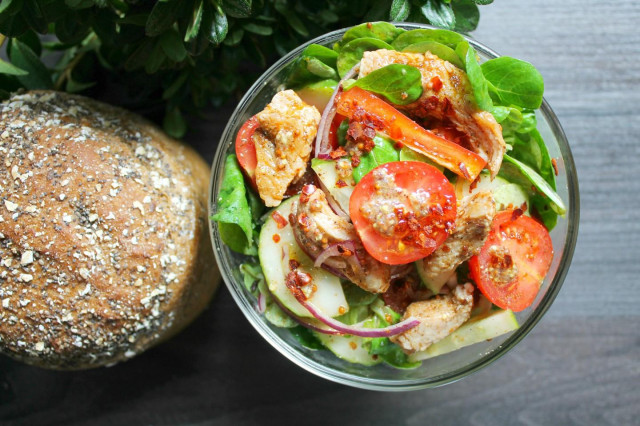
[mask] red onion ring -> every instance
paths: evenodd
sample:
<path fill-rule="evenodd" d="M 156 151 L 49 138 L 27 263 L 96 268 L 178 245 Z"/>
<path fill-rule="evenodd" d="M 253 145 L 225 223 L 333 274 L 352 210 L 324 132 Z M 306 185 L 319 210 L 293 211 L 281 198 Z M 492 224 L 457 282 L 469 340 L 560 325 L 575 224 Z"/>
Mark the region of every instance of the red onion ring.
<path fill-rule="evenodd" d="M 332 329 L 320 327 L 316 325 L 311 323 L 305 319 L 297 315 L 290 310 L 276 297 L 268 290 L 267 290 L 276 304 L 284 313 L 295 321 L 299 324 L 311 330 L 319 332 L 325 334 L 333 335 L 337 335 L 341 334 L 339 331 Z"/>
<path fill-rule="evenodd" d="M 260 292 L 258 296 L 257 303 L 257 311 L 259 314 L 263 314 L 266 310 L 266 299 L 264 295 Z"/>
<path fill-rule="evenodd" d="M 290 286 L 289 289 L 299 303 L 303 305 L 314 317 L 331 329 L 320 328 L 308 322 L 294 314 L 287 308 L 281 304 L 277 297 L 273 296 L 273 300 L 281 307 L 286 314 L 299 323 L 304 326 L 326 334 L 347 334 L 362 337 L 369 337 L 373 338 L 382 337 L 390 337 L 404 332 L 416 326 L 421 322 L 417 319 L 412 317 L 390 326 L 382 328 L 369 328 L 347 325 L 336 320 L 326 315 L 311 302 L 307 301 L 302 292 L 291 291 Z"/>
<path fill-rule="evenodd" d="M 369 337 L 373 338 L 382 337 L 390 337 L 404 332 L 416 326 L 421 322 L 417 319 L 412 317 L 390 326 L 382 328 L 367 328 L 363 327 L 346 325 L 324 314 L 312 303 L 306 300 L 302 300 L 298 299 L 298 302 L 302 304 L 313 316 L 328 326 L 338 331 L 343 334 L 347 334 L 362 337 Z"/>
<path fill-rule="evenodd" d="M 340 251 L 340 246 L 347 250 L 351 251 L 351 256 L 357 256 L 356 255 L 355 243 L 349 240 L 344 242 L 339 242 L 331 244 L 316 257 L 314 263 L 314 267 L 319 267 L 323 265 L 328 258 L 335 257 L 342 257 L 342 253 Z M 345 260 L 346 262 L 349 256 L 345 256 Z"/>
<path fill-rule="evenodd" d="M 335 98 L 337 94 L 342 88 L 344 81 L 351 78 L 356 75 L 359 69 L 360 63 L 359 61 L 339 82 L 336 87 L 323 111 L 318 127 L 315 144 L 315 157 L 321 159 L 330 159 L 329 155 L 332 150 L 328 143 L 328 139 L 329 131 L 337 110 L 335 103 Z"/>

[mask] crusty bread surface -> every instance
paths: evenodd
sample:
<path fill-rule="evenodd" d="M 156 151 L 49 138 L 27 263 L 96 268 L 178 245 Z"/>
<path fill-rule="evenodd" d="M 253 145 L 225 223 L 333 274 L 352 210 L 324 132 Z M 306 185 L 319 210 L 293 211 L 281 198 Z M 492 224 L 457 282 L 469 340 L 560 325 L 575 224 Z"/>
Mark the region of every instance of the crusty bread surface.
<path fill-rule="evenodd" d="M 15 95 L 0 105 L 0 352 L 28 363 L 53 369 L 81 369 L 113 364 L 128 359 L 174 334 L 190 322 L 206 307 L 220 279 L 209 241 L 207 223 L 207 195 L 209 168 L 197 153 L 134 114 L 83 97 L 48 91 L 37 91 Z"/>

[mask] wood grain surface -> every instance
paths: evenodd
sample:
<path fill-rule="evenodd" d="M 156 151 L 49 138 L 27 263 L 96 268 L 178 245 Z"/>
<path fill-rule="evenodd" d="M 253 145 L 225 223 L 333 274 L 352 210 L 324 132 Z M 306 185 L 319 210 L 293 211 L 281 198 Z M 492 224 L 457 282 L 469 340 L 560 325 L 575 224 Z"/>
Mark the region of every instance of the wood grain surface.
<path fill-rule="evenodd" d="M 640 285 L 640 183 L 640 3 L 636 0 L 605 1 L 587 0 L 498 0 L 481 9 L 481 23 L 473 37 L 501 53 L 531 61 L 545 77 L 546 97 L 560 119 L 572 147 L 580 182 L 581 210 L 580 232 L 573 262 L 560 295 L 544 319 L 516 348 L 492 365 L 462 381 L 437 389 L 395 394 L 357 390 L 322 380 L 293 365 L 265 342 L 246 321 L 224 287 L 204 315 L 178 337 L 125 364 L 106 369 L 74 373 L 43 371 L 0 357 L 0 425 L 41 425 L 217 424 L 222 425 L 261 424 L 499 425 L 640 425 Z M 210 161 L 231 108 L 210 114 L 209 121 L 198 124 L 188 140 Z"/>

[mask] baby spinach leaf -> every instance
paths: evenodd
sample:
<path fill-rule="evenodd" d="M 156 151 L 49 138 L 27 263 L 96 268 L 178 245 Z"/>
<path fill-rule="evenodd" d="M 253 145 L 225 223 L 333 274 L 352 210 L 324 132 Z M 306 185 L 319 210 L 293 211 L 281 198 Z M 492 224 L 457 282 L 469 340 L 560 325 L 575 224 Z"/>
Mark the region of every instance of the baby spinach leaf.
<path fill-rule="evenodd" d="M 364 338 L 364 344 L 368 346 L 368 350 L 370 354 L 378 356 L 386 363 L 397 368 L 407 369 L 419 367 L 422 362 L 410 362 L 407 356 L 398 345 L 393 343 L 385 336 L 380 338 Z M 386 318 L 390 318 L 394 322 L 401 320 L 401 315 L 382 303 L 378 302 L 379 299 L 370 305 L 371 310 L 376 314 L 362 324 L 366 327 L 375 328 L 380 328 L 390 325 Z"/>
<path fill-rule="evenodd" d="M 294 88 L 302 87 L 320 80 L 329 79 L 338 80 L 339 78 L 335 69 L 338 56 L 336 52 L 323 46 L 312 44 L 303 50 L 300 56 L 294 63 L 291 68 L 287 81 L 287 86 Z"/>
<path fill-rule="evenodd" d="M 365 320 L 369 317 L 369 312 L 368 305 L 353 305 L 349 302 L 349 298 L 347 300 L 349 304 L 349 310 L 345 313 L 335 318 L 344 324 L 351 325 L 361 322 Z M 372 294 L 371 292 L 367 294 Z M 375 294 L 372 295 L 376 296 Z"/>
<path fill-rule="evenodd" d="M 372 338 L 370 341 L 369 354 L 376 355 L 382 359 L 386 363 L 394 367 L 402 369 L 411 369 L 419 367 L 422 363 L 420 361 L 416 362 L 410 362 L 407 356 L 398 345 L 394 344 L 386 336 L 381 338 Z"/>
<path fill-rule="evenodd" d="M 536 109 L 541 106 L 544 89 L 544 82 L 542 77 L 535 67 L 529 63 L 513 58 L 504 56 L 490 60 L 482 64 L 481 68 L 484 75 L 489 84 L 489 88 L 500 100 L 503 105 L 515 105 L 525 108 Z"/>
<path fill-rule="evenodd" d="M 347 90 L 352 87 L 359 87 L 363 89 L 383 96 L 392 103 L 399 105 L 405 105 L 413 102 L 419 98 L 423 91 L 422 84 L 422 77 L 420 71 L 416 68 L 408 65 L 396 64 L 390 64 L 374 71 L 345 88 Z"/>
<path fill-rule="evenodd" d="M 555 212 L 561 215 L 565 214 L 566 208 L 562 200 L 548 182 L 544 179 L 532 168 L 522 162 L 517 160 L 506 154 L 505 153 L 504 160 L 505 161 L 512 164 L 543 194 L 552 202 L 552 207 Z"/>
<path fill-rule="evenodd" d="M 418 29 L 405 32 L 399 35 L 391 44 L 396 50 L 401 51 L 407 46 L 418 43 L 428 41 L 434 41 L 445 45 L 453 49 L 461 42 L 465 41 L 464 37 L 457 33 L 442 29 Z"/>
<path fill-rule="evenodd" d="M 295 328 L 299 324 L 292 318 L 287 314 L 275 303 L 272 301 L 269 303 L 267 303 L 264 315 L 267 321 L 277 327 L 284 328 Z"/>
<path fill-rule="evenodd" d="M 493 108 L 493 103 L 489 94 L 487 80 L 486 80 L 481 67 L 478 62 L 475 49 L 466 41 L 456 46 L 456 52 L 464 62 L 468 78 L 471 85 L 475 100 L 479 108 L 486 111 L 491 111 Z"/>
<path fill-rule="evenodd" d="M 344 281 L 342 284 L 345 296 L 351 311 L 351 308 L 359 306 L 367 306 L 369 305 L 378 298 L 377 294 L 369 292 L 348 281 Z M 354 323 L 359 322 L 364 320 L 366 318 L 361 318 L 353 322 Z"/>
<path fill-rule="evenodd" d="M 335 68 L 338 56 L 338 53 L 333 50 L 321 45 L 316 44 L 312 44 L 303 49 L 302 55 L 314 57 L 329 66 Z"/>
<path fill-rule="evenodd" d="M 464 64 L 460 58 L 453 49 L 441 43 L 433 41 L 425 41 L 421 42 L 418 42 L 405 47 L 402 51 L 405 52 L 424 53 L 428 51 L 442 59 L 451 63 L 459 68 L 464 70 Z"/>
<path fill-rule="evenodd" d="M 257 297 L 259 292 L 259 286 L 260 282 L 265 280 L 262 269 L 259 263 L 255 262 L 256 263 L 243 263 L 239 266 L 239 270 L 241 275 L 243 279 L 243 283 L 246 289 L 252 294 Z"/>
<path fill-rule="evenodd" d="M 300 325 L 297 326 L 292 328 L 291 327 L 290 331 L 293 337 L 303 346 L 313 350 L 318 350 L 325 349 L 325 347 L 320 341 L 313 333 L 312 331 Z"/>
<path fill-rule="evenodd" d="M 512 108 L 504 106 L 494 105 L 493 109 L 491 110 L 491 114 L 492 114 L 496 121 L 496 122 L 501 123 L 510 115 Z"/>
<path fill-rule="evenodd" d="M 342 77 L 361 60 L 365 51 L 370 51 L 380 49 L 386 49 L 393 50 L 393 47 L 384 41 L 374 38 L 358 38 L 347 43 L 340 49 L 337 60 L 337 69 L 340 77 Z"/>
<path fill-rule="evenodd" d="M 346 31 L 342 38 L 343 39 L 334 46 L 334 50 L 340 51 L 342 47 L 351 41 L 361 38 L 372 38 L 380 40 L 386 43 L 391 43 L 398 35 L 403 33 L 405 30 L 398 28 L 394 25 L 386 22 L 373 22 L 369 23 L 364 23 L 353 27 Z"/>
<path fill-rule="evenodd" d="M 361 156 L 359 165 L 353 169 L 353 176 L 356 183 L 360 181 L 364 176 L 376 167 L 382 164 L 399 160 L 399 154 L 395 147 L 395 142 L 390 139 L 380 135 L 377 135 L 374 139 L 374 148 L 369 152 Z"/>
<path fill-rule="evenodd" d="M 236 156 L 232 154 L 225 159 L 224 175 L 218 199 L 218 205 L 217 212 L 210 218 L 218 222 L 218 228 L 223 242 L 236 252 L 247 254 L 257 254 L 253 241 L 252 218 L 252 213 L 247 200 L 245 185 L 243 176 L 239 165 Z"/>

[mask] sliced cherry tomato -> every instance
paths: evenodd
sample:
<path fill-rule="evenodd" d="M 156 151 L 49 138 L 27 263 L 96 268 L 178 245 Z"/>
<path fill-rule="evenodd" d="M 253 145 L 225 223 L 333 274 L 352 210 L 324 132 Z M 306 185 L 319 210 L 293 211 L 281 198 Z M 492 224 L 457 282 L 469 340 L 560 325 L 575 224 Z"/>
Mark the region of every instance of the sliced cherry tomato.
<path fill-rule="evenodd" d="M 439 170 L 432 166 L 422 162 L 408 161 L 399 161 L 380 165 L 363 177 L 355 187 L 350 199 L 349 211 L 354 226 L 360 237 L 367 252 L 376 259 L 386 264 L 406 264 L 427 256 L 443 243 L 455 225 L 456 211 L 456 199 L 453 186 Z"/>
<path fill-rule="evenodd" d="M 510 309 L 517 312 L 525 309 L 533 303 L 542 282 L 550 267 L 553 256 L 552 239 L 544 226 L 535 220 L 522 214 L 520 210 L 508 210 L 497 213 L 492 223 L 492 228 L 483 247 L 478 255 L 471 258 L 469 262 L 471 276 L 482 293 L 494 304 L 504 309 Z"/>
<path fill-rule="evenodd" d="M 257 160 L 256 149 L 252 137 L 259 125 L 257 118 L 253 116 L 243 124 L 238 133 L 236 138 L 235 149 L 237 158 L 239 163 L 246 175 L 251 181 L 252 185 L 256 188 L 255 177 L 255 172 L 257 165 Z"/>
<path fill-rule="evenodd" d="M 433 161 L 450 170 L 470 181 L 474 181 L 486 164 L 485 160 L 475 153 L 437 135 L 421 126 L 375 95 L 358 87 L 354 87 L 339 94 L 336 99 L 337 112 L 353 120 L 355 115 L 359 115 L 383 131 L 392 139 L 412 149 L 425 155 Z"/>

